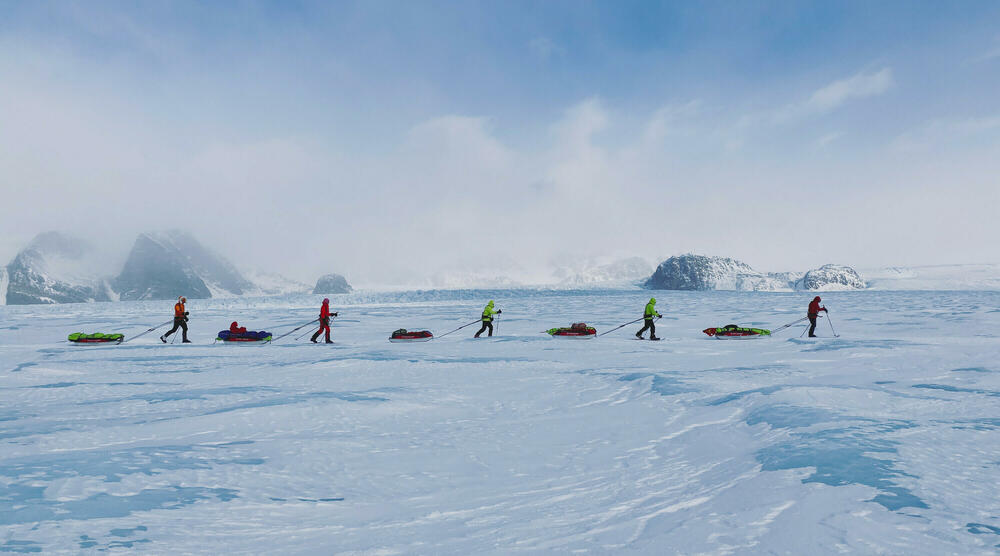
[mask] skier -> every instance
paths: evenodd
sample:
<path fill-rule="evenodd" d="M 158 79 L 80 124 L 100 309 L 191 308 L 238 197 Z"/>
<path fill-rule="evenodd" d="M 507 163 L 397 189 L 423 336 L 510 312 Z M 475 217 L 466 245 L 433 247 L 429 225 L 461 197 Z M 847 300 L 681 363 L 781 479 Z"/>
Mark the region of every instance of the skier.
<path fill-rule="evenodd" d="M 191 343 L 187 337 L 188 328 L 187 323 L 189 314 L 185 308 L 186 298 L 183 296 L 179 296 L 178 301 L 174 307 L 174 317 L 173 328 L 165 334 L 160 337 L 160 338 L 163 343 L 167 343 L 166 338 L 176 332 L 178 328 L 182 329 L 182 343 Z"/>
<path fill-rule="evenodd" d="M 814 333 L 817 323 L 818 313 L 821 311 L 828 312 L 824 306 L 820 306 L 821 298 L 817 295 L 810 303 L 808 307 L 807 314 L 810 324 L 808 337 L 816 337 Z"/>
<path fill-rule="evenodd" d="M 643 337 L 643 333 L 648 329 L 651 335 L 649 340 L 659 340 L 659 338 L 655 336 L 655 328 L 654 319 L 663 316 L 655 310 L 656 298 L 651 298 L 647 304 L 646 304 L 643 317 L 644 325 L 642 329 L 636 333 L 636 337 L 641 340 Z"/>
<path fill-rule="evenodd" d="M 330 316 L 338 316 L 338 312 L 330 312 L 329 304 L 330 302 L 328 298 L 324 298 L 320 311 L 319 320 L 320 327 L 313 335 L 310 342 L 317 343 L 318 336 L 325 331 L 325 343 L 332 343 L 330 336 L 331 332 L 330 323 Z"/>
<path fill-rule="evenodd" d="M 488 336 L 492 338 L 493 330 L 493 325 L 492 323 L 494 314 L 501 314 L 503 310 L 494 310 L 494 301 L 490 300 L 485 307 L 482 313 L 482 326 L 479 331 L 475 334 L 474 338 L 479 338 L 482 333 L 488 329 Z"/>

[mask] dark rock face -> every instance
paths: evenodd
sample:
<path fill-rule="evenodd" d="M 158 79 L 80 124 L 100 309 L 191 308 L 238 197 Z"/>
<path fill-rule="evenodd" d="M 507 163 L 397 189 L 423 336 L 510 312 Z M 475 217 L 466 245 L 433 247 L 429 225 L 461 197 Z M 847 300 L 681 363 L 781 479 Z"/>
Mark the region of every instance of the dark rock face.
<path fill-rule="evenodd" d="M 212 298 L 213 293 L 240 295 L 254 290 L 254 285 L 241 276 L 234 266 L 220 256 L 209 251 L 188 234 L 178 231 L 161 233 L 144 233 L 138 237 L 120 275 L 115 279 L 115 287 L 123 300 L 153 299 L 173 299 L 181 295 L 194 299 Z"/>
<path fill-rule="evenodd" d="M 868 286 L 859 273 L 849 266 L 829 264 L 816 269 L 808 271 L 796 285 L 796 289 L 815 291 L 848 290 L 864 289 Z"/>
<path fill-rule="evenodd" d="M 335 274 L 328 274 L 319 278 L 313 291 L 313 294 L 334 294 L 351 293 L 353 289 L 342 275 Z"/>
<path fill-rule="evenodd" d="M 91 246 L 83 241 L 58 232 L 47 232 L 39 235 L 6 266 L 6 303 L 10 305 L 64 303 L 106 301 L 111 299 L 106 282 L 98 277 L 93 262 L 87 259 L 94 254 Z"/>
<path fill-rule="evenodd" d="M 118 291 L 122 300 L 136 300 L 149 299 L 153 300 L 172 299 L 182 295 L 192 299 L 203 299 L 212 297 L 209 289 L 202 279 L 190 268 L 185 259 L 178 251 L 153 239 L 150 235 L 142 234 L 137 239 L 121 272 L 115 281 L 115 287 Z"/>

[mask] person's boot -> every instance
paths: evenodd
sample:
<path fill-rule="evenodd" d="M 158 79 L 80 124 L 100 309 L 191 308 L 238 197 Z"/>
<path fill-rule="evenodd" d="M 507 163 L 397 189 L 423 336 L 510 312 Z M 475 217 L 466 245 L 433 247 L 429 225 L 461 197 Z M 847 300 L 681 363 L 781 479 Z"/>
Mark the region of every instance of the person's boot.
<path fill-rule="evenodd" d="M 312 336 L 310 340 L 313 343 L 318 343 L 317 340 L 318 335 L 319 337 L 319 332 L 318 332 Z"/>
<path fill-rule="evenodd" d="M 182 339 L 182 343 L 193 343 L 185 337 L 185 338 Z"/>
<path fill-rule="evenodd" d="M 649 338 L 649 340 L 660 340 L 660 338 L 654 335 Z"/>
<path fill-rule="evenodd" d="M 167 342 L 167 341 L 164 335 L 161 335 L 160 337 L 161 343 L 162 341 L 165 345 Z"/>
<path fill-rule="evenodd" d="M 641 333 L 642 332 L 637 332 L 635 335 L 637 338 L 641 340 L 644 339 Z"/>
<path fill-rule="evenodd" d="M 331 339 L 326 339 L 325 342 L 326 344 L 330 344 L 335 343 L 330 340 Z"/>
<path fill-rule="evenodd" d="M 809 334 L 808 336 L 809 338 L 813 338 L 817 337 L 817 336 L 813 334 Z"/>

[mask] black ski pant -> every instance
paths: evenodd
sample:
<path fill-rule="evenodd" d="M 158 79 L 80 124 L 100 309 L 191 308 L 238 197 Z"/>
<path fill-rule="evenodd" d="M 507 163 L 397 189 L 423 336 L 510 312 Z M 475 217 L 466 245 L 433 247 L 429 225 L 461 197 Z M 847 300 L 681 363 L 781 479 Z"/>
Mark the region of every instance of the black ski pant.
<path fill-rule="evenodd" d="M 808 317 L 810 324 L 808 335 L 810 338 L 815 336 L 814 332 L 817 325 L 817 320 L 818 314 L 809 314 Z"/>
<path fill-rule="evenodd" d="M 649 330 L 651 337 L 655 337 L 655 326 L 653 317 L 648 319 L 644 319 L 644 325 L 642 329 L 636 334 L 640 336 L 647 330 Z"/>
<path fill-rule="evenodd" d="M 491 337 L 493 333 L 493 326 L 492 321 L 485 321 L 484 319 L 482 326 L 478 332 L 476 333 L 474 337 L 479 338 L 482 333 L 488 329 L 488 336 Z"/>
<path fill-rule="evenodd" d="M 173 328 L 165 334 L 164 333 L 164 338 L 168 337 L 174 333 L 178 330 L 178 328 L 182 329 L 182 341 L 187 341 L 187 330 L 188 332 L 187 319 L 184 317 L 175 317 L 174 319 Z"/>

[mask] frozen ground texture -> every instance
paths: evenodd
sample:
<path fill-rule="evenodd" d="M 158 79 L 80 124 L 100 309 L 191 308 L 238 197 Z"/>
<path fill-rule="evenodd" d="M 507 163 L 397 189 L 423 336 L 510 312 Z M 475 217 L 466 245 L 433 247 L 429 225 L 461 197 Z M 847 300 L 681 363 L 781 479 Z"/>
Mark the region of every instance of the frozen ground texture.
<path fill-rule="evenodd" d="M 649 293 L 630 291 L 453 291 L 336 295 L 335 346 L 288 341 L 272 346 L 209 345 L 230 320 L 279 332 L 315 315 L 319 298 L 222 299 L 190 302 L 193 345 L 162 345 L 151 335 L 121 346 L 71 346 L 63 341 L 71 331 L 135 332 L 167 318 L 169 301 L 0 307 L 0 551 L 78 553 L 125 547 L 159 553 L 350 553 L 499 554 L 522 553 L 790 553 L 991 554 L 1000 550 L 1000 292 L 863 292 L 823 294 L 841 336 L 802 340 L 796 327 L 770 339 L 718 342 L 699 330 L 732 322 L 773 327 L 799 317 L 812 294 L 657 291 L 662 343 L 631 340 L 636 325 L 593 341 L 552 340 L 538 331 L 583 319 L 603 330 L 637 316 Z M 474 327 L 426 344 L 400 345 L 385 341 L 392 329 L 429 327 L 439 334 L 473 319 L 491 296 L 504 311 L 497 339 L 471 340 Z"/>

